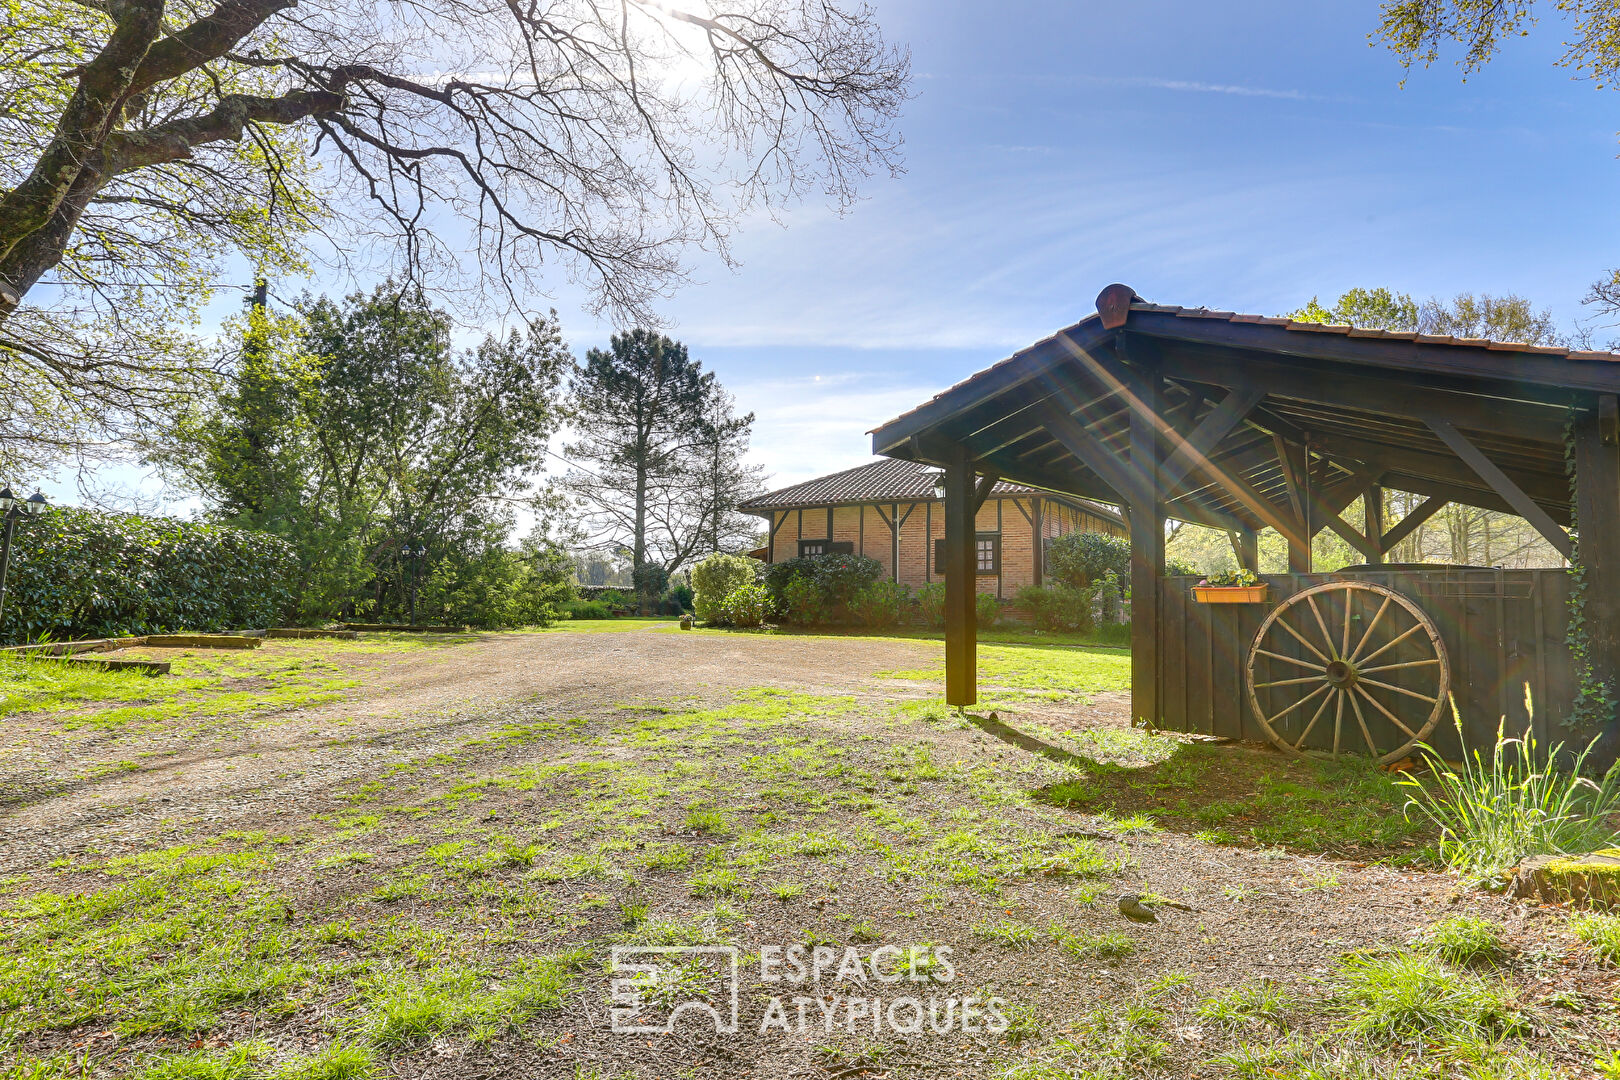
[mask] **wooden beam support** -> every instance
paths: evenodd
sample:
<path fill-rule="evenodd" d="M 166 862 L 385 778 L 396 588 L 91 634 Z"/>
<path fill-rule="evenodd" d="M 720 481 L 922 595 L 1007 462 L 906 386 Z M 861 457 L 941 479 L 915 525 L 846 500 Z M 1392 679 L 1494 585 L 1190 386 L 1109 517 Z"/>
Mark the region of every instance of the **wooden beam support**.
<path fill-rule="evenodd" d="M 1132 719 L 1156 728 L 1162 718 L 1158 697 L 1160 592 L 1163 587 L 1165 552 L 1163 489 L 1159 479 L 1159 436 L 1162 380 L 1156 368 L 1148 367 L 1130 380 L 1129 397 L 1133 400 L 1130 427 L 1130 472 L 1138 481 L 1131 509 Z M 1119 349 L 1128 350 L 1128 335 L 1120 334 Z"/>
<path fill-rule="evenodd" d="M 965 451 L 958 447 L 953 459 L 947 462 L 945 470 L 945 531 L 946 699 L 948 704 L 964 708 L 977 702 L 976 686 L 975 512 L 973 506 L 976 493 L 974 471 Z"/>
<path fill-rule="evenodd" d="M 1159 471 L 1164 491 L 1174 490 L 1194 467 L 1207 472 L 1211 467 L 1208 456 L 1220 442 L 1238 426 L 1248 414 L 1265 396 L 1264 390 L 1253 387 L 1233 389 L 1185 438 L 1171 428 L 1169 440 L 1173 450 Z"/>
<path fill-rule="evenodd" d="M 1142 480 L 1136 473 L 1134 464 L 1127 464 L 1104 449 L 1085 429 L 1081 424 L 1054 403 L 1045 401 L 1037 410 L 1045 429 L 1071 454 L 1078 459 L 1119 495 L 1120 501 L 1134 505 L 1142 502 L 1146 496 Z"/>
<path fill-rule="evenodd" d="M 1376 484 L 1369 484 L 1363 489 L 1364 519 L 1365 535 L 1371 546 L 1368 556 L 1369 562 L 1376 564 L 1383 564 L 1387 548 L 1385 537 L 1384 489 Z"/>
<path fill-rule="evenodd" d="M 1251 528 L 1242 530 L 1228 531 L 1227 535 L 1240 568 L 1259 574 L 1258 533 Z"/>
<path fill-rule="evenodd" d="M 1567 559 L 1572 556 L 1573 546 L 1568 536 L 1539 505 L 1493 463 L 1448 420 L 1438 416 L 1426 416 L 1424 421 L 1439 438 L 1522 517 L 1526 519 L 1547 541 Z"/>
<path fill-rule="evenodd" d="M 1579 529 L 1578 553 L 1584 588 L 1584 620 L 1592 674 L 1609 688 L 1611 700 L 1620 689 L 1620 444 L 1612 410 L 1607 413 L 1600 401 L 1598 411 L 1577 416 L 1574 430 L 1575 452 L 1576 513 Z M 1599 718 L 1609 734 L 1602 754 L 1610 761 L 1615 755 L 1614 716 Z"/>
<path fill-rule="evenodd" d="M 973 501 L 973 512 L 975 516 L 983 506 L 995 485 L 999 480 L 999 476 L 992 472 L 987 472 L 980 477 L 974 492 Z"/>
<path fill-rule="evenodd" d="M 1273 436 L 1275 453 L 1283 475 L 1294 516 L 1299 525 L 1296 533 L 1287 534 L 1289 573 L 1306 574 L 1311 573 L 1311 539 L 1321 523 L 1312 521 L 1308 512 L 1308 457 L 1304 445 L 1287 442 L 1280 436 Z"/>
<path fill-rule="evenodd" d="M 1401 521 L 1392 527 L 1382 535 L 1380 546 L 1386 554 L 1451 501 L 1443 496 L 1435 495 L 1428 498 L 1403 517 Z"/>

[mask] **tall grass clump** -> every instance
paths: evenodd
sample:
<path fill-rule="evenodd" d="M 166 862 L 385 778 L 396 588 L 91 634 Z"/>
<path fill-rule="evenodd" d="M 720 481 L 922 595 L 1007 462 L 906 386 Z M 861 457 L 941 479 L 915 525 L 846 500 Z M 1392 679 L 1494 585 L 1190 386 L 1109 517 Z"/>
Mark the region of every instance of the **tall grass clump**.
<path fill-rule="evenodd" d="M 1409 818 L 1414 812 L 1440 830 L 1440 853 L 1450 868 L 1470 877 L 1487 877 L 1514 866 L 1529 856 L 1557 854 L 1582 854 L 1615 844 L 1616 832 L 1610 819 L 1620 811 L 1620 765 L 1610 768 L 1599 782 L 1585 775 L 1597 738 L 1570 759 L 1561 741 L 1544 754 L 1531 734 L 1518 739 L 1505 735 L 1505 724 L 1499 724 L 1495 743 L 1488 758 L 1477 749 L 1466 752 L 1458 772 L 1427 745 L 1419 747 L 1433 775 L 1428 782 L 1406 776 L 1399 783 L 1413 792 L 1405 807 Z M 1453 700 L 1453 714 L 1460 736 L 1463 728 Z"/>

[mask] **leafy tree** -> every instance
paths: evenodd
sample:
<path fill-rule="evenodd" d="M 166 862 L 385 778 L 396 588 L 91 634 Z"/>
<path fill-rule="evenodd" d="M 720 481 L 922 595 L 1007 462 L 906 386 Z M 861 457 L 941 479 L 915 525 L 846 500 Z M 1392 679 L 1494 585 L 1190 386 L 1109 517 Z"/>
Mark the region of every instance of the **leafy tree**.
<path fill-rule="evenodd" d="M 1297 321 L 1342 324 L 1367 328 L 1469 338 L 1483 338 L 1540 345 L 1566 344 L 1548 309 L 1538 310 L 1523 296 L 1461 293 L 1448 302 L 1433 298 L 1419 305 L 1410 295 L 1381 289 L 1350 289 L 1328 308 L 1315 297 L 1303 308 L 1285 316 Z M 1461 564 L 1523 566 L 1559 566 L 1562 560 L 1531 525 L 1515 515 L 1451 502 L 1387 555 L 1391 562 L 1447 561 Z M 1329 568 L 1362 562 L 1362 556 L 1339 538 L 1326 532 L 1313 539 L 1313 566 Z M 1385 490 L 1385 521 L 1397 521 L 1422 501 L 1421 495 Z M 1365 520 L 1360 499 L 1345 512 L 1346 521 L 1356 525 Z M 1269 563 L 1264 549 L 1261 563 Z"/>
<path fill-rule="evenodd" d="M 1381 20 L 1373 38 L 1389 48 L 1409 72 L 1413 65 L 1431 66 L 1451 47 L 1460 50 L 1458 62 L 1465 79 L 1493 60 L 1505 42 L 1530 36 L 1539 12 L 1551 8 L 1571 22 L 1572 36 L 1564 41 L 1564 51 L 1557 63 L 1602 88 L 1614 86 L 1620 71 L 1620 0 L 1524 0 L 1385 0 L 1381 5 Z M 1620 269 L 1614 269 L 1592 286 L 1585 299 L 1607 313 L 1620 314 Z"/>
<path fill-rule="evenodd" d="M 758 471 L 741 462 L 754 416 L 734 417 L 729 396 L 683 345 L 655 332 L 640 329 L 613 336 L 609 350 L 592 349 L 575 374 L 571 391 L 571 425 L 580 438 L 565 449 L 576 466 L 562 480 L 574 497 L 595 545 L 629 553 L 633 575 L 652 564 L 670 574 L 705 550 L 718 550 L 742 534 L 735 505 L 758 484 Z"/>
<path fill-rule="evenodd" d="M 633 319 L 682 278 L 684 251 L 699 243 L 728 258 L 728 235 L 744 214 L 819 192 L 844 209 L 869 174 L 899 168 L 895 119 L 909 86 L 908 56 L 884 42 L 868 6 L 836 0 L 713 0 L 699 5 L 647 0 L 556 0 L 543 4 L 296 4 L 286 0 L 16 0 L 0 6 L 0 366 L 18 404 L 0 418 L 0 465 L 86 447 L 87 431 L 123 437 L 174 405 L 206 359 L 184 332 L 223 271 L 239 259 L 267 273 L 302 269 L 310 230 L 325 230 L 335 250 L 397 258 L 414 286 L 433 276 L 470 285 L 465 294 L 516 302 L 558 266 L 589 285 L 600 308 Z"/>
<path fill-rule="evenodd" d="M 1046 573 L 1055 581 L 1076 588 L 1085 588 L 1097 582 L 1112 571 L 1120 581 L 1128 582 L 1130 578 L 1130 544 L 1126 539 L 1093 532 L 1074 531 L 1050 540 L 1045 559 Z"/>
<path fill-rule="evenodd" d="M 411 611 L 418 592 L 433 584 L 441 611 L 465 605 L 443 598 L 466 593 L 480 566 L 511 584 L 523 577 L 503 554 L 513 511 L 558 422 L 560 382 L 569 359 L 553 320 L 536 320 L 525 333 L 491 338 L 459 356 L 450 346 L 448 317 L 413 290 L 400 291 L 390 283 L 338 303 L 323 298 L 305 302 L 297 341 L 245 347 L 218 402 L 185 413 L 151 449 L 151 458 L 173 479 L 205 497 L 219 520 L 285 536 L 301 553 L 303 614 L 314 618 L 345 609 L 391 618 Z"/>

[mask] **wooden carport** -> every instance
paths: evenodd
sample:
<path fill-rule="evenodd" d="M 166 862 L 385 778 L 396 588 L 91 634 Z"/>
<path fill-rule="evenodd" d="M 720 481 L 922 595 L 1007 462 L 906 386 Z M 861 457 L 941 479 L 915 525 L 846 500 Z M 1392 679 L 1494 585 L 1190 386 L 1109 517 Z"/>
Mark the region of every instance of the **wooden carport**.
<path fill-rule="evenodd" d="M 972 524 L 975 507 L 998 478 L 1119 505 L 1130 523 L 1132 540 L 1133 710 L 1138 719 L 1163 723 L 1164 655 L 1167 612 L 1188 607 L 1165 595 L 1164 526 L 1168 517 L 1225 530 L 1244 565 L 1257 571 L 1257 532 L 1270 526 L 1288 540 L 1291 580 L 1276 583 L 1283 596 L 1311 585 L 1310 537 L 1331 528 L 1377 568 L 1385 552 L 1449 501 L 1519 514 L 1567 558 L 1575 554 L 1569 527 L 1579 518 L 1592 669 L 1612 687 L 1620 657 L 1620 355 L 1295 323 L 1289 320 L 1145 303 L 1128 286 L 1111 285 L 1098 296 L 1097 313 L 946 391 L 873 432 L 874 453 L 929 463 L 944 470 L 946 489 L 947 701 L 962 707 L 976 702 Z M 1428 497 L 1401 522 L 1384 522 L 1378 491 L 1386 486 Z M 1565 701 L 1575 693 L 1567 659 L 1538 654 L 1534 661 L 1552 672 L 1548 692 Z M 1565 621 L 1561 610 L 1535 614 L 1547 643 L 1560 639 Z M 1340 515 L 1364 493 L 1373 511 L 1363 532 Z M 1533 588 L 1567 597 L 1566 573 L 1541 585 L 1497 584 L 1501 594 Z M 1432 576 L 1396 582 L 1397 589 L 1434 591 Z M 1346 641 L 1353 615 L 1344 607 Z"/>

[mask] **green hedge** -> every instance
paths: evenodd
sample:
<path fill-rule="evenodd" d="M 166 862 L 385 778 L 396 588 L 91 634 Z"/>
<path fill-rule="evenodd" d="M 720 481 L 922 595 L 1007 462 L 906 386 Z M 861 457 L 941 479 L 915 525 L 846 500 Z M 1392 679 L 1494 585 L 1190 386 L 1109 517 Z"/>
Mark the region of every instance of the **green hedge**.
<path fill-rule="evenodd" d="M 13 644 L 42 640 L 65 640 L 179 631 L 210 631 L 266 627 L 286 618 L 294 602 L 288 585 L 299 569 L 293 548 L 278 537 L 215 525 L 62 507 L 16 525 L 4 610 L 0 614 L 0 643 Z"/>

